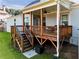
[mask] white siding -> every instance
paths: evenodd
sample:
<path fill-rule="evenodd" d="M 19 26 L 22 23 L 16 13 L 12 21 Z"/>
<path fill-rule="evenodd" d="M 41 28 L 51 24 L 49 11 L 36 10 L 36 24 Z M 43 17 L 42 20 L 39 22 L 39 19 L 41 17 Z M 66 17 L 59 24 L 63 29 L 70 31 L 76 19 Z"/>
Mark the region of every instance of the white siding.
<path fill-rule="evenodd" d="M 70 40 L 70 44 L 71 43 L 75 45 L 78 45 L 79 33 L 79 29 L 78 31 L 79 27 L 79 15 L 78 17 L 79 13 L 79 8 L 74 8 L 76 9 L 72 9 L 72 11 L 70 13 L 68 19 L 69 17 L 68 22 L 69 25 L 72 25 L 73 29 L 72 27 L 72 36 Z M 56 14 L 48 14 L 50 15 L 46 15 L 46 26 L 52 26 L 56 25 Z M 60 20 L 60 24 L 61 26 L 61 22 Z M 66 14 L 65 12 L 64 14 Z M 63 15 L 62 13 L 61 15 Z"/>
<path fill-rule="evenodd" d="M 52 26 L 56 25 L 56 14 L 50 14 L 46 16 L 46 26 Z"/>
<path fill-rule="evenodd" d="M 78 45 L 79 33 L 79 29 L 78 31 L 79 27 L 79 8 L 73 8 L 70 13 L 70 23 L 72 24 L 73 28 L 73 34 L 71 39 L 71 43 L 77 45 Z"/>
<path fill-rule="evenodd" d="M 7 32 L 10 32 L 11 30 L 11 26 L 15 25 L 14 24 L 14 19 L 16 19 L 16 25 L 23 25 L 23 23 L 22 18 L 23 20 L 22 15 L 18 15 L 16 16 L 15 16 L 7 18 L 6 22 L 7 24 L 6 23 L 7 29 L 6 27 Z"/>

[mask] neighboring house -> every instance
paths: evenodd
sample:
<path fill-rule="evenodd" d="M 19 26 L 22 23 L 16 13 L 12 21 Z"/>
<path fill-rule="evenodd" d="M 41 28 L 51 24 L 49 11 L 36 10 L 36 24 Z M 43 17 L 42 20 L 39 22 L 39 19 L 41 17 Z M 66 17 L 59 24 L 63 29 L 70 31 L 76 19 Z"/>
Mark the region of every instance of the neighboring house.
<path fill-rule="evenodd" d="M 16 18 L 16 25 L 23 25 L 23 20 L 22 22 L 23 17 L 22 19 L 22 14 L 14 16 L 12 16 L 7 18 L 6 21 L 6 30 L 7 32 L 11 32 L 11 26 L 14 26 L 14 21 Z"/>
<path fill-rule="evenodd" d="M 11 16 L 11 15 L 6 12 L 4 4 L 1 9 L 0 7 L 0 21 L 3 21 L 2 25 L 3 24 L 4 24 L 3 27 L 4 28 L 3 31 L 6 31 L 6 21 L 5 23 L 6 19 L 7 18 Z"/>
<path fill-rule="evenodd" d="M 5 20 L 5 18 L 12 16 L 8 14 L 5 9 L 5 8 L 4 4 L 1 9 L 0 7 L 0 20 L 6 21 Z"/>
<path fill-rule="evenodd" d="M 0 20 L 0 32 L 4 31 L 4 21 Z"/>

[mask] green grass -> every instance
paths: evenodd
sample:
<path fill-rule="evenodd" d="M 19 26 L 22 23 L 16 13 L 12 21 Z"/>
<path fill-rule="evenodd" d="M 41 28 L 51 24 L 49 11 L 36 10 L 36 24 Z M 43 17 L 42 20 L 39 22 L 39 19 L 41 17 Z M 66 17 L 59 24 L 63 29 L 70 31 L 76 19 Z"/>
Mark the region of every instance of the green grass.
<path fill-rule="evenodd" d="M 0 32 L 0 59 L 29 59 L 27 58 L 21 53 L 12 47 L 11 40 L 11 38 L 10 33 L 6 32 Z M 52 54 L 48 54 L 44 53 L 43 54 L 34 56 L 35 57 L 29 58 L 32 59 L 53 59 L 53 58 Z"/>
<path fill-rule="evenodd" d="M 23 54 L 19 52 L 11 46 L 11 40 L 10 33 L 4 32 L 0 32 L 0 59 L 29 59 L 27 58 L 23 55 L 21 55 Z M 32 59 L 52 59 L 52 55 L 51 54 L 47 54 L 43 53 L 45 54 L 38 55 L 31 58 Z"/>

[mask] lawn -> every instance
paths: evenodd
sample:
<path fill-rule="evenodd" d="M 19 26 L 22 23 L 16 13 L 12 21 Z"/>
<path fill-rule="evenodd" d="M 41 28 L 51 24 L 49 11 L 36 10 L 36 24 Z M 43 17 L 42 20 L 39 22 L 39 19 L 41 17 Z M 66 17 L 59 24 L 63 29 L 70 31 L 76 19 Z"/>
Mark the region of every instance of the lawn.
<path fill-rule="evenodd" d="M 0 59 L 29 59 L 27 58 L 26 57 L 22 55 L 23 54 L 17 51 L 17 50 L 12 47 L 11 42 L 11 38 L 10 33 L 4 32 L 0 32 Z M 45 54 L 38 55 L 31 58 L 32 59 L 52 59 L 52 55 L 51 54 L 47 54 L 43 53 Z"/>

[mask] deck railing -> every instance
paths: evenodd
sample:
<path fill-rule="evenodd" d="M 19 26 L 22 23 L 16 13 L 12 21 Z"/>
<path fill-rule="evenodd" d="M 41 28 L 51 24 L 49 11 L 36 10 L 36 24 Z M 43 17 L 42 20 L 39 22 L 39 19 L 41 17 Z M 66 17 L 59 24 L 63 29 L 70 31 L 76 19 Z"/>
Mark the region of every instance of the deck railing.
<path fill-rule="evenodd" d="M 56 28 L 52 26 L 43 26 L 42 29 L 43 34 L 42 32 L 43 36 L 45 34 L 50 34 L 51 35 L 56 34 Z M 37 35 L 42 35 L 40 34 L 41 32 L 41 26 L 32 26 L 32 31 Z"/>
<path fill-rule="evenodd" d="M 55 35 L 56 36 L 57 33 L 57 29 L 56 26 L 42 26 L 42 35 L 49 35 L 49 36 Z M 60 26 L 60 38 L 63 38 L 64 37 L 72 36 L 72 26 Z M 32 31 L 34 35 L 38 35 L 41 36 L 41 26 L 32 26 Z M 20 29 L 20 32 L 24 30 L 22 30 L 23 26 L 17 26 L 18 29 Z M 29 30 L 31 30 L 31 26 L 28 26 Z M 11 32 L 13 32 L 13 30 L 11 29 L 12 31 Z M 26 27 L 27 27 L 27 26 Z M 12 28 L 13 28 L 13 27 Z"/>
<path fill-rule="evenodd" d="M 22 53 L 23 49 L 23 38 L 20 33 L 23 31 L 19 30 L 19 27 L 21 28 L 22 26 L 18 26 L 14 27 L 16 26 L 11 26 L 11 34 L 12 38 L 16 41 Z"/>
<path fill-rule="evenodd" d="M 60 32 L 59 30 L 60 34 L 59 33 L 60 38 L 64 39 L 63 38 L 63 37 L 66 38 L 72 36 L 72 26 L 61 26 L 60 24 Z M 57 27 L 55 26 L 43 26 L 42 29 L 42 35 L 51 35 L 49 36 L 55 35 L 56 37 L 57 31 Z M 32 32 L 37 35 L 41 35 L 41 27 L 39 26 L 32 26 Z"/>

